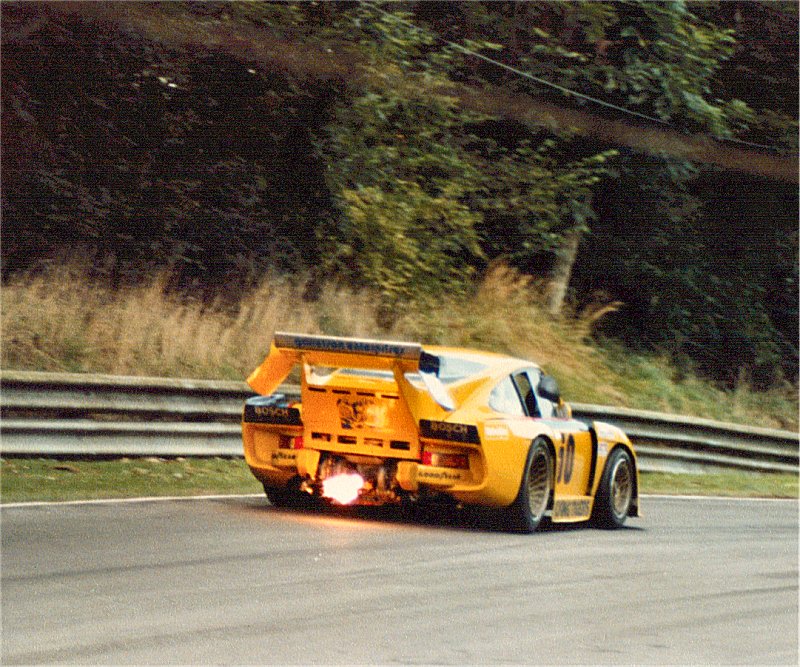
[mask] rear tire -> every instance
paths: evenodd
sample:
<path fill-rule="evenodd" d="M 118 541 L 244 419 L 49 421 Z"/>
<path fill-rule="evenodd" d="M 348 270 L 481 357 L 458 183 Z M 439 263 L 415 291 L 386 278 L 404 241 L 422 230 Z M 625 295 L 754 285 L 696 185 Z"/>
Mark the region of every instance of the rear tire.
<path fill-rule="evenodd" d="M 593 521 L 599 527 L 607 529 L 617 529 L 623 526 L 628 515 L 633 501 L 635 478 L 634 468 L 630 455 L 622 447 L 613 451 L 606 464 L 604 473 L 599 486 L 595 501 Z"/>
<path fill-rule="evenodd" d="M 272 505 L 278 508 L 311 508 L 314 504 L 314 500 L 311 495 L 299 489 L 298 484 L 290 482 L 287 486 L 281 487 L 275 487 L 264 484 L 264 490 L 267 498 Z"/>
<path fill-rule="evenodd" d="M 271 505 L 280 508 L 290 507 L 291 503 L 290 492 L 285 488 L 270 487 L 265 484 L 264 487 L 265 494 Z"/>
<path fill-rule="evenodd" d="M 529 450 L 519 492 L 514 502 L 504 512 L 504 527 L 514 532 L 530 533 L 536 530 L 543 521 L 550 499 L 553 487 L 553 479 L 554 463 L 547 443 L 541 439 L 537 439 L 532 444 Z"/>

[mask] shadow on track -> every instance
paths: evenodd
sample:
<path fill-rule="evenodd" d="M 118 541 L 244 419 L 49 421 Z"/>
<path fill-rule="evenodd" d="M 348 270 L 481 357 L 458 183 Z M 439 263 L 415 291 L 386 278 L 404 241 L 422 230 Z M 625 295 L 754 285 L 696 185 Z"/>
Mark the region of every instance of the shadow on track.
<path fill-rule="evenodd" d="M 254 498 L 243 503 L 239 498 L 236 504 L 253 513 L 271 512 L 288 516 L 329 517 L 333 518 L 354 519 L 367 522 L 397 524 L 447 530 L 473 531 L 493 533 L 511 533 L 506 526 L 502 512 L 498 509 L 471 506 L 460 507 L 447 503 L 431 503 L 419 506 L 409 507 L 395 505 L 373 506 L 345 506 L 322 503 L 316 503 L 309 506 L 285 508 L 271 505 L 267 499 Z M 546 519 L 536 532 L 545 533 L 559 533 L 588 530 L 608 531 L 593 525 L 590 521 L 562 524 L 554 524 Z M 625 525 L 621 531 L 639 531 L 644 529 L 637 526 Z"/>

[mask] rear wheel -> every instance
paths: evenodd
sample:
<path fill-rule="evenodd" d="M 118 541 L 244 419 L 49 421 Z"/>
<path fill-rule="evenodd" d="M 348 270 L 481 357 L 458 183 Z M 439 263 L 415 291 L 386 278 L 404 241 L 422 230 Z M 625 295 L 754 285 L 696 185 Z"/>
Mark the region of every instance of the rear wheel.
<path fill-rule="evenodd" d="M 552 491 L 554 463 L 549 449 L 545 440 L 537 439 L 532 444 L 527 457 L 526 466 L 521 483 L 519 492 L 515 500 L 505 511 L 505 526 L 515 532 L 533 532 L 538 528 L 544 518 Z"/>
<path fill-rule="evenodd" d="M 608 460 L 598 490 L 595 502 L 594 517 L 595 524 L 603 528 L 614 529 L 622 527 L 629 513 L 633 499 L 635 479 L 634 468 L 631 458 L 627 451 L 621 448 L 614 450 Z"/>
<path fill-rule="evenodd" d="M 299 479 L 291 481 L 287 486 L 277 487 L 264 484 L 264 490 L 267 498 L 272 505 L 279 508 L 307 508 L 313 506 L 313 497 L 306 492 L 299 490 Z"/>
<path fill-rule="evenodd" d="M 290 492 L 285 488 L 280 488 L 268 486 L 265 483 L 264 490 L 267 498 L 273 506 L 281 508 L 287 507 L 291 505 L 291 501 Z"/>

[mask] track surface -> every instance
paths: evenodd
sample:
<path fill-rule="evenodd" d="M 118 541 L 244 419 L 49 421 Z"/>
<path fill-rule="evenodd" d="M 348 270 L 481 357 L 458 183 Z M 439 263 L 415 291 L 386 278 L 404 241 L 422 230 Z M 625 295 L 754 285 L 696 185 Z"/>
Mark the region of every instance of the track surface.
<path fill-rule="evenodd" d="M 450 663 L 657 663 L 798 664 L 798 502 L 644 498 L 645 516 L 621 531 L 608 532 L 585 527 L 553 530 L 530 535 L 511 535 L 478 528 L 462 520 L 409 524 L 376 512 L 362 517 L 280 511 L 256 498 L 2 508 L 2 663 L 188 664 L 301 663 Z"/>

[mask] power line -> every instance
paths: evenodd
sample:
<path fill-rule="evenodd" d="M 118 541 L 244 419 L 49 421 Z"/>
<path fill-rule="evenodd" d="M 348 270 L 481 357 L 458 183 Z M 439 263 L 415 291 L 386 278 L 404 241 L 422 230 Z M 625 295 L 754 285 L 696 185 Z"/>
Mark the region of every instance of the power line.
<path fill-rule="evenodd" d="M 689 132 L 685 131 L 666 120 L 638 112 L 568 88 L 534 75 L 530 73 L 494 59 L 456 43 L 448 40 L 435 32 L 426 28 L 422 28 L 385 10 L 371 2 L 361 2 L 360 4 L 369 6 L 380 14 L 421 33 L 429 35 L 453 49 L 486 62 L 547 87 L 557 90 L 565 94 L 648 121 L 657 123 L 691 137 Z M 750 147 L 768 150 L 784 154 L 797 155 L 780 147 L 755 143 L 744 140 L 711 134 L 710 136 L 717 141 L 728 142 Z"/>

